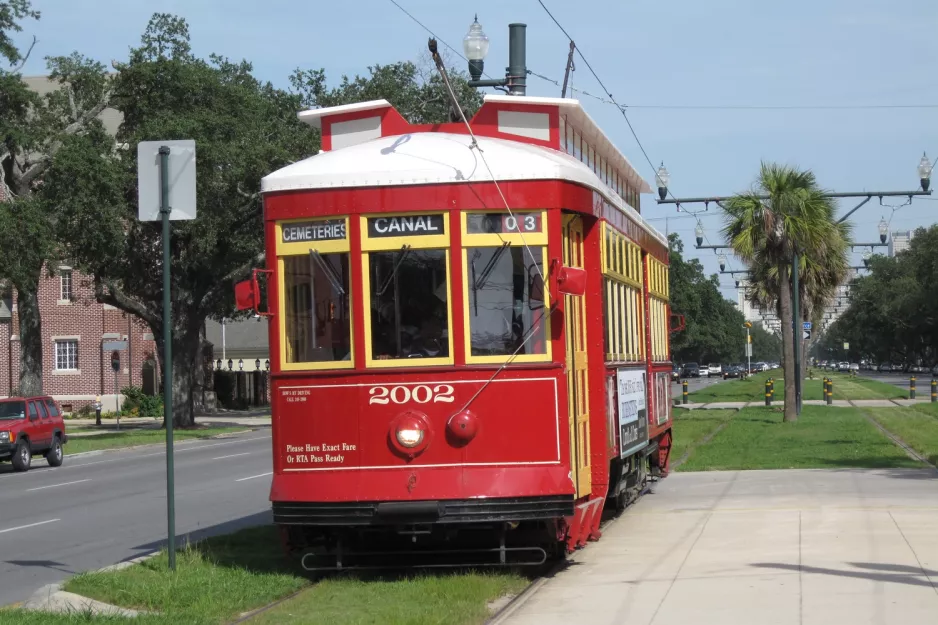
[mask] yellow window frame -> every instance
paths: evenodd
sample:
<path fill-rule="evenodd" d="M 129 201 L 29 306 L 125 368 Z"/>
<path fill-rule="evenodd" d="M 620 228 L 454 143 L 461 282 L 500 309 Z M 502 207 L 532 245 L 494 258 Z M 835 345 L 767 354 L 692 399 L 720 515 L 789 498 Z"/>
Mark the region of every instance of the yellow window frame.
<path fill-rule="evenodd" d="M 375 213 L 360 216 L 362 251 L 362 291 L 364 314 L 365 368 L 398 368 L 445 365 L 454 365 L 453 344 L 452 286 L 450 231 L 450 213 L 441 211 L 421 211 L 415 212 Z M 370 262 L 368 252 L 399 251 L 404 245 L 408 245 L 413 249 L 443 249 L 447 279 L 447 302 L 448 356 L 440 358 L 409 358 L 381 360 L 373 358 L 371 319 Z M 442 215 L 445 234 L 435 235 L 380 237 L 368 237 L 367 218 L 403 216 L 431 216 Z"/>
<path fill-rule="evenodd" d="M 462 266 L 464 329 L 464 344 L 466 363 L 471 364 L 500 364 L 507 361 L 512 355 L 476 356 L 471 355 L 471 341 L 469 300 L 468 249 L 479 247 L 499 247 L 507 241 L 513 246 L 541 247 L 541 272 L 545 272 L 544 299 L 545 311 L 550 307 L 550 295 L 546 278 L 547 264 L 547 210 L 539 209 L 511 212 L 520 219 L 525 215 L 536 213 L 540 216 L 540 232 L 468 234 L 468 214 L 508 213 L 508 211 L 488 210 L 471 210 L 461 212 L 460 217 L 462 244 Z M 550 321 L 551 315 L 545 314 L 541 321 L 544 325 L 546 349 L 544 354 L 518 354 L 511 361 L 521 363 L 550 361 L 552 357 L 551 350 L 551 330 Z"/>
<path fill-rule="evenodd" d="M 278 331 L 280 339 L 280 369 L 286 371 L 315 370 L 334 370 L 351 369 L 355 367 L 355 323 L 353 293 L 355 292 L 354 275 L 350 273 L 349 296 L 349 315 L 350 359 L 346 361 L 287 362 L 286 311 L 285 274 L 284 257 L 297 256 L 308 256 L 311 250 L 317 250 L 320 254 L 341 253 L 350 253 L 349 217 L 323 217 L 311 218 L 307 217 L 279 221 L 275 223 L 278 288 Z M 297 223 L 332 221 L 343 219 L 345 223 L 346 239 L 340 240 L 290 242 L 286 243 L 282 241 L 282 226 Z M 349 257 L 349 270 L 353 265 Z"/>

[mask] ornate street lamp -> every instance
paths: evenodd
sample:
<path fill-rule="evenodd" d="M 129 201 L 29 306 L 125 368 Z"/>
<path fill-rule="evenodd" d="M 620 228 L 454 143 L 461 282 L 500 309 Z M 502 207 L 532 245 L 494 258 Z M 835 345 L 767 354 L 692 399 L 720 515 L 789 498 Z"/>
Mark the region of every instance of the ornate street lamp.
<path fill-rule="evenodd" d="M 471 87 L 492 87 L 505 91 L 510 95 L 522 96 L 526 95 L 526 80 L 527 76 L 526 57 L 526 24 L 516 23 L 509 24 L 509 65 L 504 79 L 481 80 L 484 66 L 484 59 L 488 52 L 489 46 L 489 39 L 482 29 L 476 16 L 463 40 L 463 47 L 465 55 L 468 60 L 470 79 L 467 84 Z M 431 53 L 435 48 L 435 40 L 431 40 Z"/>
<path fill-rule="evenodd" d="M 878 226 L 880 238 L 881 243 L 886 243 L 888 231 L 888 226 L 887 222 L 882 218 Z"/>
<path fill-rule="evenodd" d="M 223 363 L 221 359 L 218 359 L 216 365 L 217 363 L 217 369 L 220 370 L 223 368 Z"/>
<path fill-rule="evenodd" d="M 720 253 L 718 256 L 718 260 L 721 272 L 722 271 L 724 271 L 726 266 L 726 262 L 727 258 L 725 253 Z"/>
<path fill-rule="evenodd" d="M 239 367 L 239 371 L 242 371 L 243 369 L 243 359 L 239 359 L 238 365 Z"/>
<path fill-rule="evenodd" d="M 660 199 L 662 200 L 666 199 L 670 177 L 669 173 L 662 162 L 656 173 L 657 183 L 657 188 Z"/>
<path fill-rule="evenodd" d="M 230 370 L 231 372 L 233 365 L 233 360 L 229 358 L 227 362 L 229 372 Z"/>
<path fill-rule="evenodd" d="M 868 250 L 864 252 L 863 256 L 863 260 L 864 266 L 868 267 L 870 262 L 871 254 L 870 250 Z"/>
<path fill-rule="evenodd" d="M 260 370 L 260 362 L 259 358 L 255 360 L 255 370 Z"/>
<path fill-rule="evenodd" d="M 267 371 L 269 372 L 270 368 L 270 362 L 268 358 L 265 362 L 265 366 Z"/>
<path fill-rule="evenodd" d="M 702 245 L 703 239 L 704 230 L 701 224 L 699 222 L 695 230 L 696 241 L 698 246 Z"/>
<path fill-rule="evenodd" d="M 930 183 L 930 177 L 933 169 L 933 165 L 925 152 L 918 166 L 918 171 L 920 179 L 921 187 L 923 191 L 928 191 Z"/>
<path fill-rule="evenodd" d="M 463 41 L 464 52 L 469 63 L 469 70 L 472 81 L 479 81 L 483 72 L 484 63 L 484 59 L 488 52 L 489 46 L 489 39 L 482 29 L 482 27 L 479 23 L 476 15 L 474 21 L 470 26 L 469 30 Z"/>

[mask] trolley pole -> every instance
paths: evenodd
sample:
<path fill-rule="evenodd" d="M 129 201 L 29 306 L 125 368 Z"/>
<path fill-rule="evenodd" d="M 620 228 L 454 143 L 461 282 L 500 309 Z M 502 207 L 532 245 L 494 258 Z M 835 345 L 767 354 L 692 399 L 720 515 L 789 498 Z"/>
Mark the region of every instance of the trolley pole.
<path fill-rule="evenodd" d="M 173 434 L 172 390 L 173 383 L 172 366 L 172 343 L 170 245 L 169 168 L 168 161 L 170 148 L 162 145 L 159 149 L 160 163 L 160 212 L 162 223 L 163 280 L 163 321 L 164 367 L 163 373 L 164 419 L 166 430 L 167 517 L 169 569 L 175 571 L 175 524 L 174 491 Z"/>

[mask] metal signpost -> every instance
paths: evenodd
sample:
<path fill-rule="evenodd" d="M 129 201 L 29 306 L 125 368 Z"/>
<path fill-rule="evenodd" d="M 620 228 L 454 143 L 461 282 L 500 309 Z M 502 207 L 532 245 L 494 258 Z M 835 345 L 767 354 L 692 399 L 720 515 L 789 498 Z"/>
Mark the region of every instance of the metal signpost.
<path fill-rule="evenodd" d="M 115 412 L 117 421 L 117 429 L 120 430 L 120 408 L 118 382 L 118 376 L 120 369 L 120 352 L 128 349 L 128 341 L 105 341 L 102 345 L 102 351 L 111 352 L 111 366 L 114 373 Z"/>
<path fill-rule="evenodd" d="M 172 397 L 172 350 L 170 220 L 190 220 L 196 218 L 196 181 L 195 142 L 191 140 L 142 141 L 138 145 L 138 218 L 142 221 L 162 221 L 163 281 L 163 332 L 164 364 L 163 368 L 164 418 L 166 429 L 167 507 L 169 569 L 175 570 L 175 530 Z"/>

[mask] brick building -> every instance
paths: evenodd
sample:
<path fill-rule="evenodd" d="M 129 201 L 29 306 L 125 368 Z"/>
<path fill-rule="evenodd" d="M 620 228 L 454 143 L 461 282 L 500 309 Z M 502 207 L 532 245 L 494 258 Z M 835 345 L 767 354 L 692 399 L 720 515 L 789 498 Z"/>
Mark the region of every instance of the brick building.
<path fill-rule="evenodd" d="M 139 320 L 115 308 L 95 302 L 90 279 L 66 265 L 56 266 L 53 276 L 44 273 L 38 295 L 42 326 L 44 393 L 54 395 L 66 411 L 76 410 L 100 397 L 105 411 L 114 409 L 115 375 L 111 367 L 110 354 L 102 351 L 102 342 L 112 340 L 127 340 L 129 349 L 120 353 L 121 369 L 117 376 L 117 391 L 126 386 L 138 386 L 153 394 L 158 388 L 155 345 L 150 329 Z M 0 395 L 6 396 L 18 385 L 20 348 L 15 294 L 8 290 L 0 308 Z"/>

